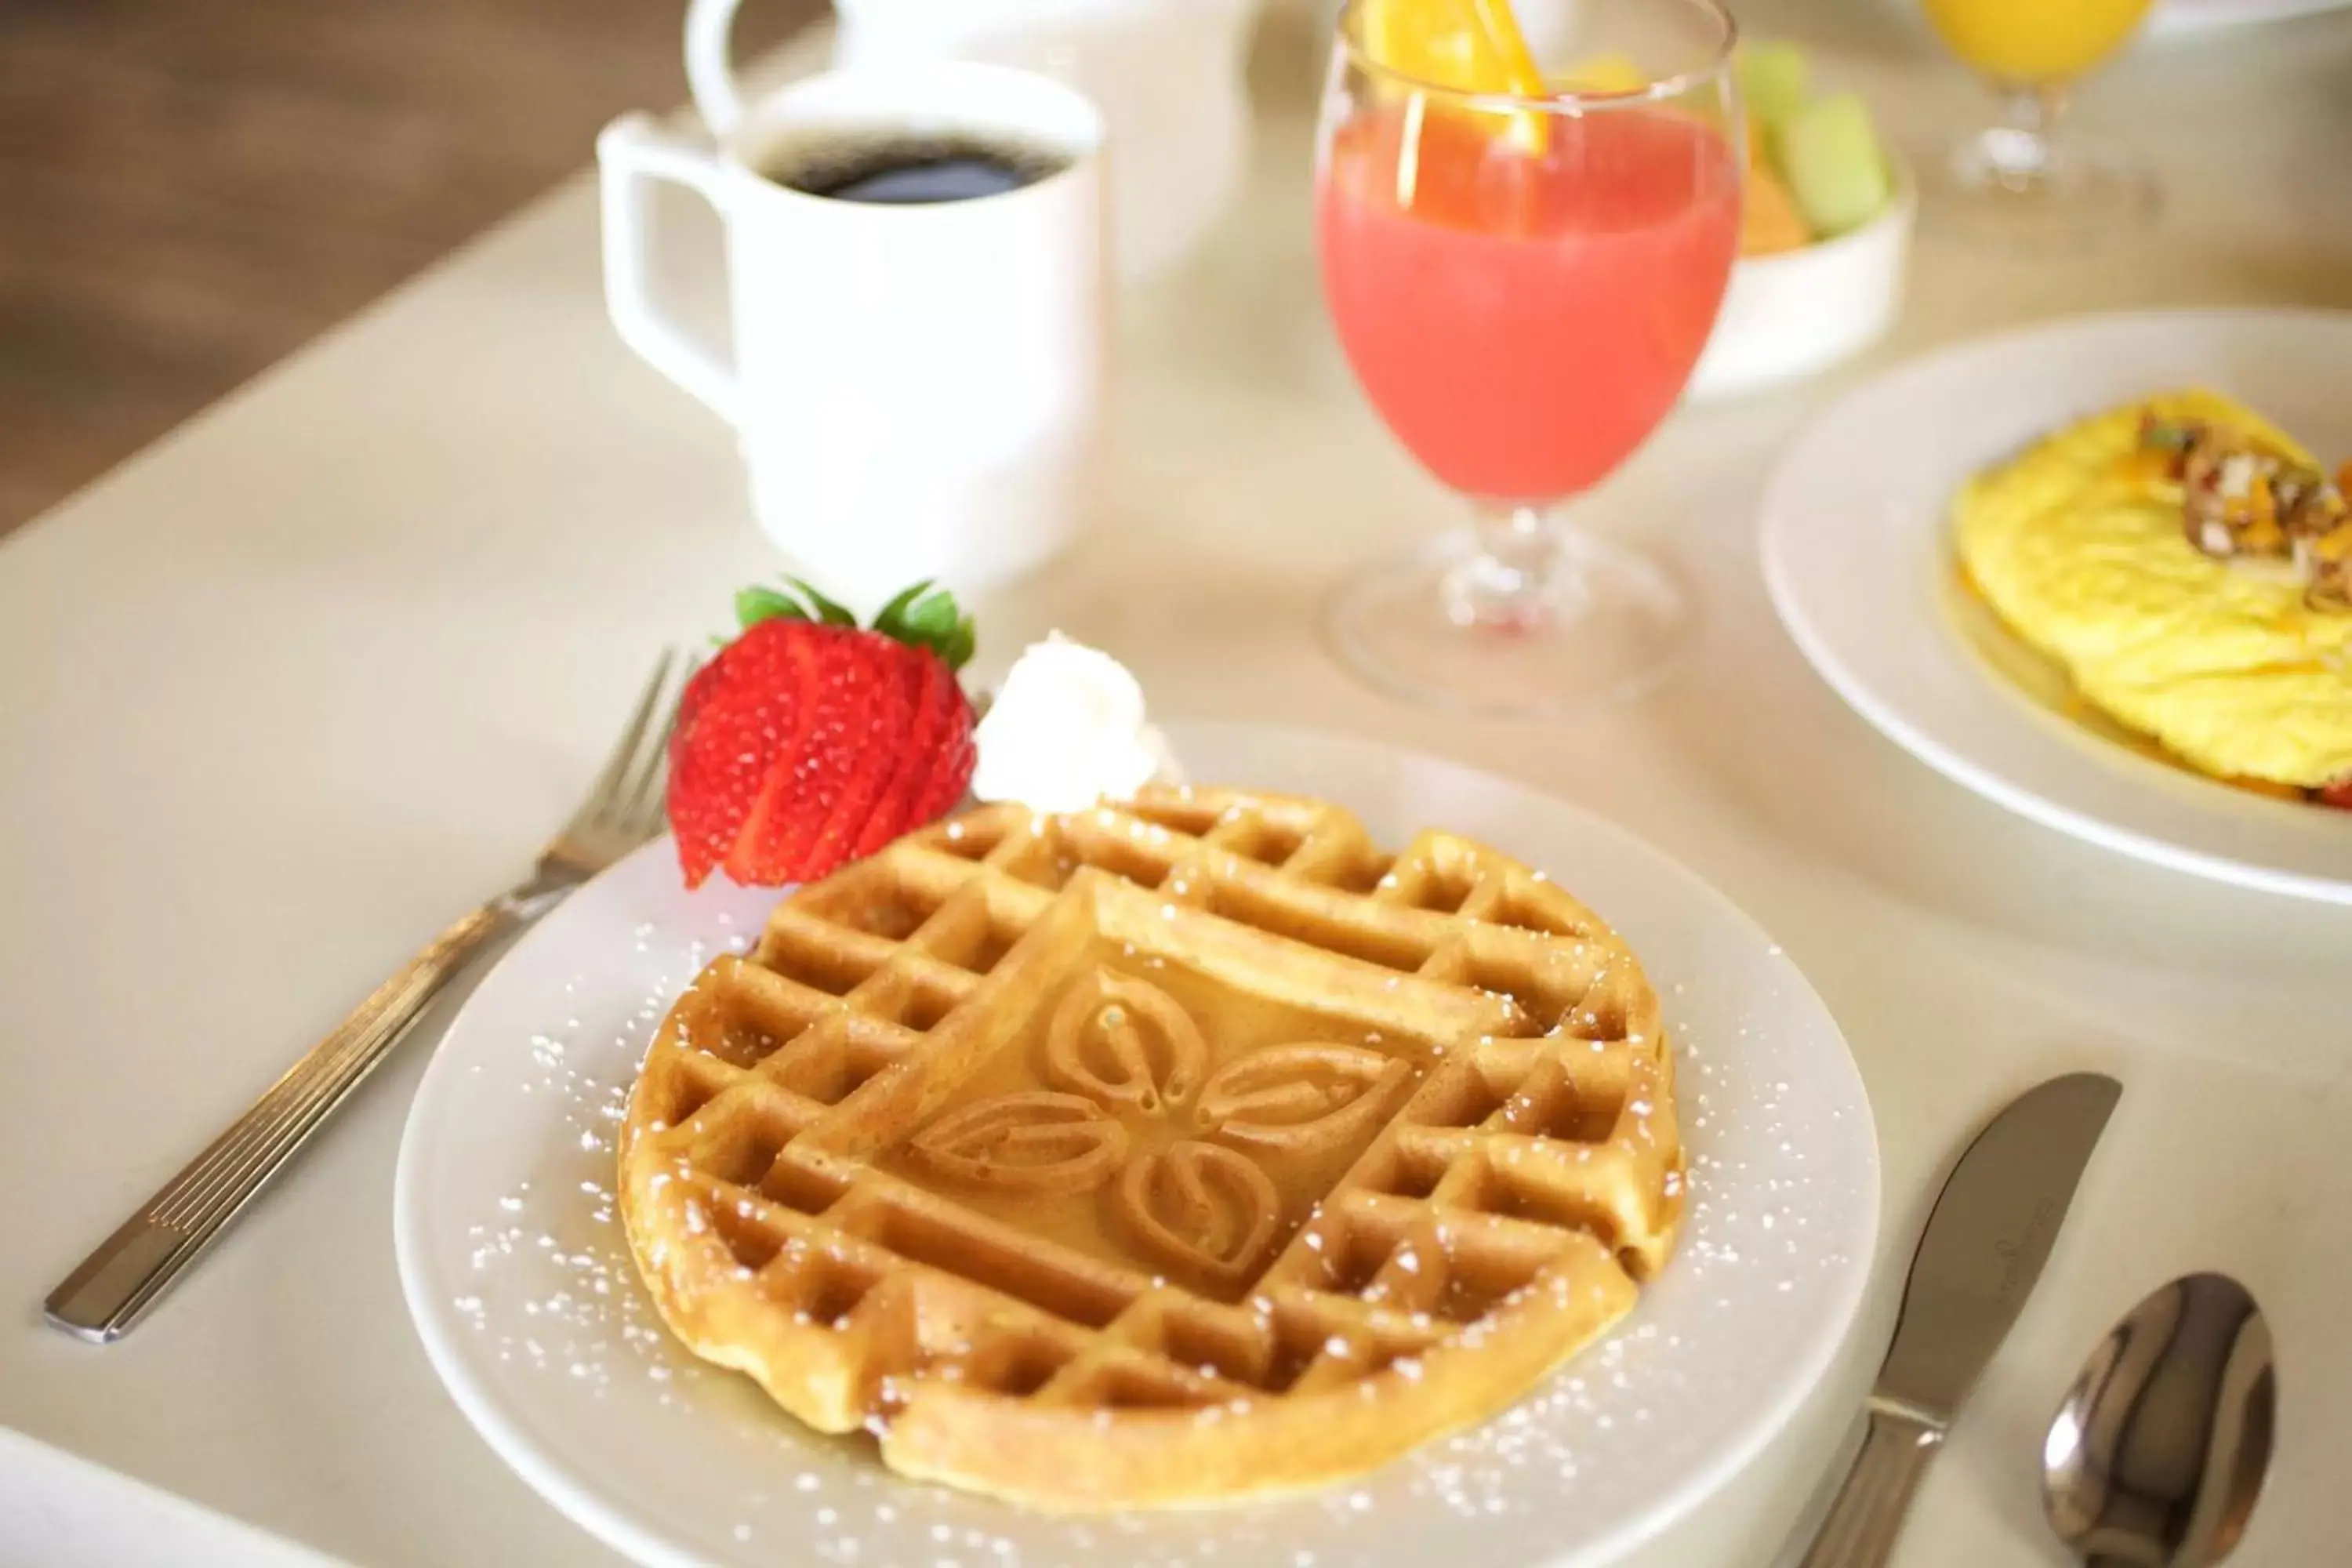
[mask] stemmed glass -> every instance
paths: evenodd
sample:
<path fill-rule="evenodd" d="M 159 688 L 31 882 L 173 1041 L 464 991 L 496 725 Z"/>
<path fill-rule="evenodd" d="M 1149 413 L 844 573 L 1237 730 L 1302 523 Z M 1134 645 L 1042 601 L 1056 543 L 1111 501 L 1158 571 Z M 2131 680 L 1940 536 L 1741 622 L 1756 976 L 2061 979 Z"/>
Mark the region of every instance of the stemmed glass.
<path fill-rule="evenodd" d="M 2157 185 L 2143 163 L 2128 151 L 2060 131 L 2068 88 L 2119 48 L 2139 26 L 2151 0 L 1924 0 L 1927 18 L 1953 53 L 1989 80 L 2001 99 L 1999 121 L 1963 139 L 1954 149 L 1931 195 L 1928 213 L 1939 224 L 2025 250 L 2067 247 L 2146 225 L 2157 210 Z"/>
<path fill-rule="evenodd" d="M 1340 16 L 1318 141 L 1317 220 L 1326 300 L 1344 350 L 1374 409 L 1423 466 L 1473 506 L 1475 523 L 1405 559 L 1380 564 L 1344 585 L 1326 607 L 1326 632 L 1341 659 L 1380 686 L 1432 705 L 1504 712 L 1544 712 L 1638 689 L 1664 669 L 1687 620 L 1685 592 L 1659 561 L 1587 531 L 1569 505 L 1614 471 L 1655 428 L 1680 395 L 1715 321 L 1737 248 L 1743 156 L 1730 66 L 1735 26 L 1716 0 L 1480 0 L 1455 11 L 1517 20 L 1523 90 L 1494 91 L 1448 85 L 1476 68 L 1451 68 L 1494 40 L 1435 38 L 1408 65 L 1396 64 L 1394 0 L 1350 0 Z"/>

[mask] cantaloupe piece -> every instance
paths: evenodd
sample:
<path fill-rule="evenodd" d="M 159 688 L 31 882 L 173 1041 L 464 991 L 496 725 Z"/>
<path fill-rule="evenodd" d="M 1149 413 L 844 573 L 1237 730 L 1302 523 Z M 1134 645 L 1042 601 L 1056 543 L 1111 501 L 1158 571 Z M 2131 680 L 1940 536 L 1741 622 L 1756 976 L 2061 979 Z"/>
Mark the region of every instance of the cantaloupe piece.
<path fill-rule="evenodd" d="M 1739 252 L 1743 256 L 1761 256 L 1800 248 L 1811 242 L 1812 236 L 1785 184 L 1761 162 L 1750 165 L 1744 193 Z"/>

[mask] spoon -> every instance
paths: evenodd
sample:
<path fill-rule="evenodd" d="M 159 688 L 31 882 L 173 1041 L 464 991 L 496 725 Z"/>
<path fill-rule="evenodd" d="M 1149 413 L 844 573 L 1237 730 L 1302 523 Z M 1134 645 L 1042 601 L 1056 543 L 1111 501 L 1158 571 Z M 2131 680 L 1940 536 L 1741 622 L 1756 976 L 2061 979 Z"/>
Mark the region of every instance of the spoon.
<path fill-rule="evenodd" d="M 2042 1457 L 2044 1506 L 2053 1529 L 2092 1568 L 2210 1568 L 2235 1549 L 2259 1495 L 2271 1456 L 2275 1399 L 2272 1341 L 2262 1312 L 2243 1286 L 2223 1275 L 2201 1272 L 2177 1279 L 2148 1295 L 2099 1344 L 2065 1395 L 2047 1432 Z"/>

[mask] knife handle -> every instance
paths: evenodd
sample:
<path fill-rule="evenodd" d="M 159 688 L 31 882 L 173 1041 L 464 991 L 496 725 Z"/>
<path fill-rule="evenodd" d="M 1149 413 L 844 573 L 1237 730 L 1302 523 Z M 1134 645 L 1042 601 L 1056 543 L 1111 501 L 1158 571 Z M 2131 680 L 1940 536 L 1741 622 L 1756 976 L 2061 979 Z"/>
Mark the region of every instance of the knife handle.
<path fill-rule="evenodd" d="M 1801 1568 L 1877 1568 L 1888 1560 L 1919 1479 L 1945 1436 L 1943 1428 L 1900 1409 L 1873 1404 L 1864 1440 L 1822 1526 L 1801 1562 Z"/>

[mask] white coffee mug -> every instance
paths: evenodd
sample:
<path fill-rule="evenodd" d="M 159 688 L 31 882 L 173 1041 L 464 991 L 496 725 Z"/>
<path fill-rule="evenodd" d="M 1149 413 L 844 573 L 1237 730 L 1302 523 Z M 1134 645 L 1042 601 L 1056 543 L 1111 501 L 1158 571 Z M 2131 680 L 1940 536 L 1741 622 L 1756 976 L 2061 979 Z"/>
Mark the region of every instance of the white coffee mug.
<path fill-rule="evenodd" d="M 1147 278 L 1192 253 L 1233 205 L 1245 175 L 1253 122 L 1245 79 L 1246 56 L 1262 0 L 836 0 L 835 64 L 854 68 L 915 65 L 943 59 L 974 60 L 1037 71 L 1089 94 L 1105 116 L 1115 157 L 1109 179 L 1116 258 L 1126 278 Z M 740 0 L 689 0 L 685 32 L 685 60 L 693 99 L 707 125 L 723 133 L 744 112 L 742 86 L 733 62 L 729 37 Z"/>
<path fill-rule="evenodd" d="M 1102 186 L 1102 119 L 1083 95 L 1045 78 L 992 66 L 940 63 L 915 69 L 835 72 L 787 87 L 751 107 L 715 148 L 635 114 L 608 126 L 599 140 L 608 309 L 624 342 L 736 428 L 761 530 L 808 574 L 843 596 L 876 600 L 920 576 L 974 591 L 1038 566 L 1069 541 L 1084 517 L 1097 448 L 1108 308 Z M 972 199 L 905 206 L 806 195 L 765 175 L 846 145 L 961 140 L 1050 156 L 1060 167 L 1023 188 Z M 732 318 L 732 359 L 667 314 L 650 290 L 653 180 L 677 181 L 709 201 L 725 226 Z"/>

